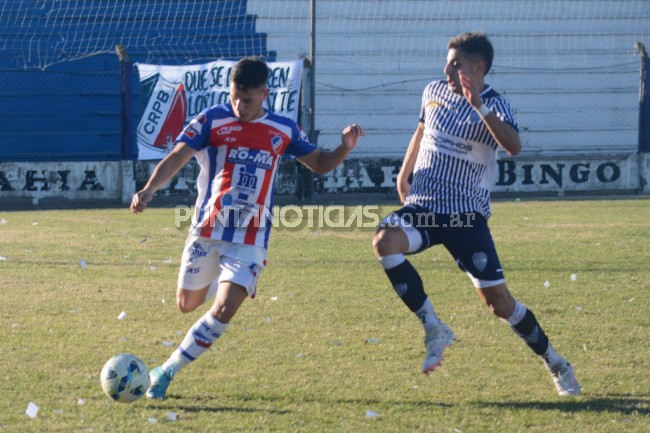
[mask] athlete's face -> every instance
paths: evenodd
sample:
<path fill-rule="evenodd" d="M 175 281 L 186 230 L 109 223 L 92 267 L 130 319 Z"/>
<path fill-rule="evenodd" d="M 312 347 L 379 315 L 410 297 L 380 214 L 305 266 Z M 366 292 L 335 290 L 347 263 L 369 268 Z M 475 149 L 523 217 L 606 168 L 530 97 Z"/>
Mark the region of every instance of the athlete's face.
<path fill-rule="evenodd" d="M 247 122 L 255 120 L 263 116 L 265 112 L 263 105 L 266 98 L 268 96 L 269 90 L 266 86 L 262 86 L 255 88 L 249 88 L 245 90 L 240 89 L 231 82 L 230 97 L 230 101 L 234 112 L 237 118 L 243 122 Z"/>
<path fill-rule="evenodd" d="M 444 74 L 446 75 L 448 87 L 451 92 L 462 95 L 463 93 L 458 71 L 461 70 L 465 73 L 472 74 L 482 74 L 481 70 L 482 68 L 481 61 L 474 56 L 469 56 L 458 50 L 453 48 L 448 50 L 447 63 L 444 69 Z"/>

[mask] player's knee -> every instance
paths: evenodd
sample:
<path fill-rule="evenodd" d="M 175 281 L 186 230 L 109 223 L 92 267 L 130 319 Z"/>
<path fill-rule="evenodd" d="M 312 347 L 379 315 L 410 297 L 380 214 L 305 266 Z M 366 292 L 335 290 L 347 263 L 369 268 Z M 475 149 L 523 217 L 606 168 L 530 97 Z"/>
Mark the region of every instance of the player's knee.
<path fill-rule="evenodd" d="M 195 310 L 198 306 L 202 305 L 202 302 L 199 302 L 191 297 L 185 296 L 182 294 L 177 294 L 176 303 L 177 309 L 182 313 L 189 313 Z"/>
<path fill-rule="evenodd" d="M 381 228 L 375 235 L 373 239 L 373 249 L 377 257 L 387 256 L 391 254 L 402 253 L 401 240 L 399 236 L 401 232 L 385 228 Z"/>
<path fill-rule="evenodd" d="M 485 304 L 496 317 L 507 319 L 511 315 L 514 310 L 515 304 L 515 300 L 510 293 L 505 284 L 499 284 L 501 285 L 485 288 L 477 288 Z"/>
<path fill-rule="evenodd" d="M 507 296 L 496 296 L 490 298 L 486 300 L 486 304 L 492 313 L 496 316 L 500 318 L 506 319 L 512 314 L 514 307 L 514 301 L 511 297 Z"/>
<path fill-rule="evenodd" d="M 183 301 L 179 300 L 177 300 L 177 309 L 182 313 L 189 313 L 193 311 L 198 307 L 197 305 L 193 305 Z"/>

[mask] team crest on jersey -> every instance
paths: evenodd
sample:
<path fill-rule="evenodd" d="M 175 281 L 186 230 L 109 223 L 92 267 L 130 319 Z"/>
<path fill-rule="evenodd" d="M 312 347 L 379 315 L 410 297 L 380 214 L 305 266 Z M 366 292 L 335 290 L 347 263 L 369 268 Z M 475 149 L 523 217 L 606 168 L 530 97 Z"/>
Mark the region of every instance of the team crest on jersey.
<path fill-rule="evenodd" d="M 474 265 L 479 272 L 482 272 L 485 268 L 487 264 L 488 260 L 486 253 L 482 252 L 477 252 L 479 253 L 475 253 L 472 257 L 472 260 Z"/>
<path fill-rule="evenodd" d="M 278 153 L 282 146 L 284 140 L 283 140 L 281 136 L 276 134 L 272 137 L 271 142 L 273 150 L 276 154 Z"/>

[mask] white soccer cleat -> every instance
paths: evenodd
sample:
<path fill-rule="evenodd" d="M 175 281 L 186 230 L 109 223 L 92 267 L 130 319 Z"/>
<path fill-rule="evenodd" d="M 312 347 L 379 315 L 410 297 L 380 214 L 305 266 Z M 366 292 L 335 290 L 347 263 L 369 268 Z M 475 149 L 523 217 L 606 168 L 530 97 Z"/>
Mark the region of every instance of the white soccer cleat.
<path fill-rule="evenodd" d="M 438 335 L 425 337 L 425 343 L 426 353 L 424 361 L 422 365 L 422 373 L 427 374 L 435 370 L 441 363 L 443 359 L 443 352 L 446 347 L 450 346 L 455 338 L 453 331 L 448 326 L 441 322 L 441 326 Z"/>
<path fill-rule="evenodd" d="M 549 370 L 558 393 L 561 396 L 579 395 L 581 391 L 580 386 L 576 378 L 573 368 L 569 362 L 565 361 L 557 367 Z"/>

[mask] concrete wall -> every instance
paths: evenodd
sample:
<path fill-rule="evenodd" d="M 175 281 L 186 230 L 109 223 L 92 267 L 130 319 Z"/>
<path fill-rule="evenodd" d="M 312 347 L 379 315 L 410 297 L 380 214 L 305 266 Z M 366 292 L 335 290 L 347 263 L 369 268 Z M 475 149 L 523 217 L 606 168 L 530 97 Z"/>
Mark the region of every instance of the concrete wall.
<path fill-rule="evenodd" d="M 495 62 L 486 80 L 512 103 L 520 125 L 524 156 L 613 154 L 630 154 L 636 152 L 638 131 L 639 59 L 634 53 L 634 43 L 638 41 L 650 46 L 650 3 L 646 0 L 489 0 L 368 0 L 364 1 L 318 0 L 316 4 L 316 127 L 321 131 L 319 145 L 330 147 L 337 144 L 341 128 L 352 121 L 362 124 L 370 134 L 354 154 L 361 157 L 401 157 L 417 124 L 422 89 L 428 81 L 443 78 L 448 38 L 463 31 L 482 30 L 488 32 L 495 47 Z M 309 2 L 297 0 L 250 0 L 247 11 L 257 15 L 257 30 L 268 33 L 268 47 L 277 52 L 278 60 L 309 54 Z"/>

